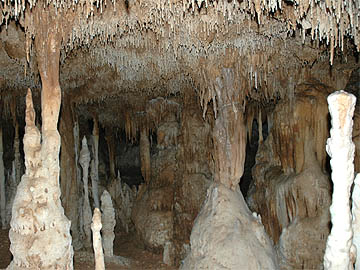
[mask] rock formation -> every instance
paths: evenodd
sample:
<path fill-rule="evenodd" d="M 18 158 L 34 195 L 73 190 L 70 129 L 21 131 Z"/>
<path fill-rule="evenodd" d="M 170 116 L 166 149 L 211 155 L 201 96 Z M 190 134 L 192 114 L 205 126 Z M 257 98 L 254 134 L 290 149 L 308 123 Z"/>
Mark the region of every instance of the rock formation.
<path fill-rule="evenodd" d="M 350 192 L 354 179 L 354 166 L 353 164 L 355 147 L 352 141 L 352 131 L 353 121 L 352 119 L 355 107 L 356 97 L 343 91 L 339 91 L 332 94 L 328 97 L 329 109 L 331 116 L 331 121 L 332 127 L 330 132 L 331 136 L 328 140 L 326 149 L 331 159 L 330 163 L 332 168 L 331 178 L 334 185 L 333 190 L 332 203 L 330 208 L 332 228 L 329 236 L 327 240 L 324 261 L 324 269 L 352 269 L 356 258 L 356 254 L 352 242 L 353 233 L 352 224 L 352 219 L 349 202 L 350 202 Z"/>
<path fill-rule="evenodd" d="M 103 226 L 102 227 L 102 244 L 104 251 L 105 258 L 106 257 L 111 257 L 114 255 L 113 250 L 113 244 L 115 237 L 114 229 L 115 229 L 116 222 L 115 217 L 115 213 L 112 202 L 110 194 L 105 190 L 102 195 L 101 198 L 102 221 Z"/>
<path fill-rule="evenodd" d="M 91 229 L 93 233 L 93 246 L 94 252 L 95 266 L 95 270 L 105 270 L 104 256 L 103 252 L 102 241 L 100 232 L 102 228 L 101 216 L 101 212 L 98 208 L 94 208 L 94 213 L 92 218 Z"/>
<path fill-rule="evenodd" d="M 35 21 L 37 36 L 34 40 L 37 59 L 37 64 L 42 83 L 41 96 L 41 108 L 42 130 L 41 135 L 35 124 L 35 113 L 33 105 L 31 91 L 28 90 L 26 101 L 24 148 L 26 170 L 18 187 L 14 201 L 12 211 L 11 228 L 9 234 L 11 245 L 10 249 L 13 255 L 13 259 L 8 269 L 46 268 L 51 269 L 73 269 L 73 254 L 72 241 L 70 233 L 70 223 L 64 214 L 60 199 L 59 174 L 60 176 L 59 156 L 61 140 L 57 127 L 61 101 L 61 92 L 59 78 L 60 45 L 59 30 L 56 17 L 52 11 L 41 9 L 33 12 L 37 14 Z"/>
<path fill-rule="evenodd" d="M 190 238 L 191 250 L 185 259 L 181 269 L 278 269 L 275 253 L 272 244 L 265 232 L 260 219 L 256 213 L 252 214 L 245 203 L 238 184 L 243 172 L 246 138 L 246 131 L 241 108 L 236 101 L 237 97 L 233 70 L 229 69 L 223 69 L 214 86 L 218 95 L 217 116 L 213 132 L 215 172 L 215 183 L 210 186 L 205 203 L 195 221 Z M 223 95 L 222 88 L 227 88 L 231 95 Z"/>
<path fill-rule="evenodd" d="M 329 230 L 328 226 L 329 220 L 328 208 L 330 204 L 330 188 L 328 176 L 324 173 L 326 157 L 325 152 L 325 144 L 328 133 L 328 116 L 326 99 L 329 89 L 318 83 L 303 84 L 297 87 L 292 101 L 278 103 L 272 114 L 273 121 L 270 133 L 262 145 L 260 143 L 256 158 L 256 163 L 252 171 L 254 181 L 248 194 L 248 201 L 251 209 L 259 213 L 266 230 L 276 245 L 281 269 L 295 269 L 303 267 L 307 269 L 322 268 L 326 240 Z"/>
<path fill-rule="evenodd" d="M 82 210 L 83 216 L 85 240 L 84 244 L 86 248 L 90 248 L 91 246 L 91 233 L 90 229 L 91 223 L 91 209 L 89 200 L 88 189 L 88 174 L 90 159 L 90 153 L 88 149 L 86 137 L 84 135 L 84 137 L 82 141 L 82 148 L 80 154 L 79 162 L 81 166 L 83 169 L 83 176 L 84 194 L 84 198 Z"/>
<path fill-rule="evenodd" d="M 118 172 L 118 177 L 114 179 L 108 187 L 109 192 L 113 200 L 116 216 L 117 223 L 121 225 L 125 232 L 129 233 L 133 227 L 131 219 L 131 215 L 133 207 L 134 202 L 136 199 L 136 194 L 127 184 L 123 182 L 120 176 L 120 172 Z"/>
<path fill-rule="evenodd" d="M 58 107 L 46 108 L 51 102 L 44 97 L 43 103 L 50 102 L 43 106 L 43 115 L 42 144 L 41 141 L 41 135 L 35 124 L 35 113 L 33 108 L 31 92 L 29 89 L 26 99 L 26 126 L 24 138 L 24 145 L 26 172 L 19 185 L 14 202 L 13 207 L 11 223 L 11 229 L 9 233 L 11 244 L 11 251 L 13 254 L 13 260 L 8 269 L 48 268 L 73 269 L 73 264 L 72 260 L 73 252 L 71 244 L 70 227 L 70 223 L 65 216 L 60 202 L 59 173 L 59 161 L 60 139 L 56 127 L 57 118 L 51 119 L 58 116 L 59 104 Z M 55 91 L 44 87 L 43 91 L 48 95 L 47 91 Z"/>
<path fill-rule="evenodd" d="M 177 140 L 179 129 L 179 124 L 177 116 L 179 109 L 179 105 L 169 100 L 161 99 L 157 99 L 149 101 L 147 112 L 148 118 L 156 122 L 157 146 L 157 153 L 151 157 L 151 180 L 140 189 L 132 211 L 132 218 L 137 233 L 147 247 L 155 251 L 159 252 L 163 251 L 164 245 L 173 238 L 173 229 L 174 219 L 173 214 L 174 186 L 177 168 L 176 156 L 178 151 Z"/>
<path fill-rule="evenodd" d="M 245 241 L 252 243 L 257 257 L 249 255 L 249 268 L 259 259 L 260 266 L 280 269 L 323 268 L 324 252 L 329 231 L 331 191 L 330 168 L 324 145 L 328 136 L 328 111 L 325 98 L 334 89 L 350 89 L 353 94 L 359 95 L 360 7 L 357 0 L 180 0 L 157 1 L 49 0 L 2 0 L 0 4 L 0 120 L 3 142 L 3 174 L 0 161 L 0 216 L 6 226 L 15 190 L 23 171 L 28 170 L 24 177 L 51 179 L 56 187 L 54 200 L 62 223 L 63 219 L 59 196 L 66 216 L 71 222 L 70 228 L 74 249 L 91 248 L 90 218 L 94 207 L 99 208 L 99 196 L 105 188 L 111 194 L 118 228 L 123 233 L 135 234 L 147 249 L 163 255 L 162 261 L 177 267 L 186 256 L 183 267 L 191 269 L 201 264 L 211 269 L 210 258 L 225 266 L 244 267 L 239 260 L 249 251 L 244 245 Z M 34 111 L 39 112 L 35 121 L 38 128 L 42 125 L 42 137 L 37 144 L 39 155 L 33 157 L 28 144 L 23 152 L 25 97 L 28 88 L 32 89 Z M 231 253 L 230 243 L 234 243 L 244 251 L 242 257 L 228 261 L 208 239 L 212 239 Z M 355 111 L 353 137 L 356 149 L 360 151 L 360 110 Z M 83 181 L 79 162 L 82 137 L 88 138 L 89 153 L 85 154 Z M 36 165 L 39 159 L 39 174 L 29 176 L 31 162 Z M 70 241 L 66 221 L 60 232 Z M 355 152 L 355 168 L 360 170 L 360 155 Z M 15 231 L 11 230 L 13 246 L 27 246 L 16 243 Z M 244 228 L 239 222 L 254 224 L 253 228 Z M 35 204 L 29 196 L 27 210 Z M 26 192 L 23 184 L 18 187 L 26 197 Z M 236 213 L 222 212 L 227 206 Z M 275 247 L 276 257 L 272 252 L 271 239 Z M 117 170 L 122 171 L 121 179 L 116 177 Z M 243 201 L 244 197 L 249 204 L 251 213 Z M 227 200 L 211 203 L 214 198 Z M 270 239 L 263 233 L 261 222 Z M 70 259 L 70 252 L 61 257 Z M 209 224 L 210 228 L 199 229 Z"/>

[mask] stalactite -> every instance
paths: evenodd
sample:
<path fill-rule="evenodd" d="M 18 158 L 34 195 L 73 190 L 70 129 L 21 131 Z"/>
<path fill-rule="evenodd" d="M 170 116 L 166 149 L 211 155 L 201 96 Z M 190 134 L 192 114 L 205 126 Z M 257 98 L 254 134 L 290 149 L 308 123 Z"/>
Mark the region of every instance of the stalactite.
<path fill-rule="evenodd" d="M 351 215 L 349 201 L 351 187 L 354 180 L 354 167 L 353 163 L 354 155 L 354 145 L 352 141 L 352 130 L 353 122 L 352 117 L 354 112 L 356 97 L 343 91 L 339 91 L 332 94 L 328 97 L 329 109 L 331 116 L 331 121 L 332 127 L 330 132 L 331 136 L 327 142 L 327 151 L 331 159 L 330 163 L 332 168 L 331 178 L 334 185 L 333 190 L 332 203 L 330 208 L 332 227 L 331 232 L 327 240 L 326 249 L 324 259 L 324 269 L 353 269 L 353 265 L 355 256 L 352 244 L 353 232 L 351 226 Z"/>
<path fill-rule="evenodd" d="M 4 168 L 3 155 L 3 134 L 2 127 L 0 127 L 0 211 L 1 217 L 2 227 L 4 230 L 7 226 L 6 221 L 6 205 L 5 178 Z"/>
<path fill-rule="evenodd" d="M 98 191 L 98 184 L 99 180 L 98 171 L 99 162 L 98 158 L 99 140 L 99 130 L 98 121 L 96 117 L 94 117 L 93 136 L 92 134 L 93 144 L 93 160 L 91 164 L 91 173 L 92 187 L 94 203 L 96 208 L 100 208 L 99 198 Z"/>
<path fill-rule="evenodd" d="M 150 151 L 150 145 L 149 140 L 148 133 L 147 129 L 143 128 L 141 131 L 140 136 L 140 150 L 141 168 L 141 172 L 144 179 L 146 183 L 149 183 L 151 178 Z"/>
<path fill-rule="evenodd" d="M 95 270 L 105 270 L 104 256 L 103 251 L 102 245 L 101 236 L 100 232 L 102 228 L 101 217 L 101 213 L 99 209 L 95 207 L 94 212 L 94 214 L 92 220 L 91 227 L 93 234 L 93 244 L 95 263 Z"/>
<path fill-rule="evenodd" d="M 91 209 L 89 200 L 88 189 L 88 174 L 90 159 L 90 153 L 88 149 L 86 137 L 84 136 L 83 140 L 82 141 L 82 148 L 80 152 L 80 156 L 79 161 L 80 164 L 83 169 L 83 181 L 84 189 L 83 214 L 84 229 L 85 237 L 85 242 L 84 244 L 86 248 L 90 248 L 91 246 L 91 233 L 90 229 L 91 219 Z"/>

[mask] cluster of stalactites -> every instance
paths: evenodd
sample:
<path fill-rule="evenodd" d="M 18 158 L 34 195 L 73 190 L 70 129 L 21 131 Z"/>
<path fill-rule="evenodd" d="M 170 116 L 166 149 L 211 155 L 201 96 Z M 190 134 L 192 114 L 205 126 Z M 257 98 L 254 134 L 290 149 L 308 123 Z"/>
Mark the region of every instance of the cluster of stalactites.
<path fill-rule="evenodd" d="M 142 30 L 154 29 L 156 27 L 161 27 L 157 34 L 162 37 L 177 35 L 186 29 L 188 33 L 196 34 L 203 31 L 209 35 L 212 31 L 229 30 L 232 25 L 237 24 L 242 25 L 245 20 L 254 20 L 260 25 L 267 24 L 268 18 L 272 16 L 281 16 L 287 21 L 289 28 L 295 29 L 299 25 L 304 40 L 306 32 L 310 33 L 312 39 L 324 40 L 330 46 L 331 52 L 330 60 L 332 63 L 334 48 L 343 48 L 345 35 L 353 38 L 356 46 L 360 47 L 359 32 L 359 21 L 360 7 L 352 0 L 337 1 L 333 0 L 322 1 L 312 0 L 303 0 L 287 1 L 293 4 L 286 4 L 281 0 L 264 0 L 234 1 L 189 0 L 177 1 L 173 0 L 165 1 L 141 1 L 133 2 L 110 0 L 75 0 L 71 1 L 55 0 L 38 1 L 34 0 L 3 0 L 0 4 L 2 11 L 2 20 L 6 22 L 13 17 L 18 18 L 36 5 L 53 6 L 58 13 L 69 10 L 76 12 L 78 24 L 72 30 L 70 43 L 78 39 L 91 39 L 100 34 L 107 41 L 115 36 L 117 30 L 126 32 L 141 25 Z M 111 23 L 105 25 L 96 19 L 104 13 L 112 15 Z M 153 26 L 144 26 L 142 22 L 151 22 Z M 143 10 L 147 10 L 146 14 L 141 14 Z M 86 31 L 87 23 L 91 26 Z M 188 20 L 193 16 L 196 20 Z"/>

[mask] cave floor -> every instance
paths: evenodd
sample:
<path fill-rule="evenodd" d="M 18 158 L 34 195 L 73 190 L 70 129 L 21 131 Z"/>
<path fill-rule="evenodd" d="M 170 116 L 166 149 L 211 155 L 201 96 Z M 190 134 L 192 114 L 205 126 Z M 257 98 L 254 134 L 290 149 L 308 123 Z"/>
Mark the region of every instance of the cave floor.
<path fill-rule="evenodd" d="M 120 270 L 124 269 L 141 270 L 174 270 L 178 268 L 166 266 L 162 261 L 162 254 L 154 254 L 144 249 L 133 234 L 127 234 L 119 232 L 116 236 L 114 244 L 114 254 L 120 256 L 130 259 L 132 263 L 128 266 L 121 266 L 109 263 L 106 263 L 106 270 Z M 9 250 L 10 242 L 8 236 L 8 230 L 0 230 L 0 269 L 5 269 L 9 264 L 11 260 L 11 254 Z M 74 267 L 77 270 L 94 269 L 94 263 L 92 260 L 92 256 L 86 256 L 84 252 L 75 252 Z"/>

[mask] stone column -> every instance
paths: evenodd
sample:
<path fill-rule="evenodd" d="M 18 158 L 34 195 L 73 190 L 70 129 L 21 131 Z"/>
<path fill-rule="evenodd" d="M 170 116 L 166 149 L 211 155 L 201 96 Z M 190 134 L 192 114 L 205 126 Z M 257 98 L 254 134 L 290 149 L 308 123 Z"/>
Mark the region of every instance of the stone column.
<path fill-rule="evenodd" d="M 234 92 L 239 90 L 234 89 L 234 83 L 233 72 L 229 69 L 223 69 L 223 74 L 222 79 L 218 78 L 216 79 L 215 88 L 217 95 L 217 103 L 218 111 L 213 132 L 215 171 L 215 181 L 220 182 L 230 189 L 235 190 L 239 183 L 244 170 L 246 143 L 246 129 L 244 121 L 243 111 L 238 103 Z"/>
<path fill-rule="evenodd" d="M 146 183 L 149 183 L 151 175 L 150 153 L 150 145 L 148 133 L 147 129 L 143 128 L 141 131 L 140 136 L 140 153 L 141 165 L 141 169 L 142 175 Z"/>
<path fill-rule="evenodd" d="M 36 32 L 34 41 L 37 62 L 42 84 L 41 96 L 42 130 L 42 135 L 35 125 L 35 112 L 33 107 L 31 91 L 29 90 L 26 99 L 26 123 L 24 139 L 24 147 L 26 171 L 18 187 L 13 206 L 12 212 L 11 229 L 9 233 L 11 244 L 10 249 L 13 255 L 13 260 L 8 269 L 73 269 L 73 256 L 72 239 L 70 233 L 70 223 L 64 214 L 64 210 L 61 204 L 60 195 L 59 177 L 60 173 L 59 158 L 61 139 L 57 127 L 61 101 L 61 91 L 59 81 L 59 68 L 61 41 L 61 35 L 54 9 L 45 9 L 41 7 L 36 7 L 31 11 L 35 14 L 33 18 Z"/>
<path fill-rule="evenodd" d="M 91 209 L 89 200 L 88 189 L 88 175 L 90 159 L 90 153 L 88 149 L 86 137 L 84 136 L 83 140 L 82 141 L 82 148 L 80 152 L 80 157 L 79 162 L 81 166 L 83 169 L 83 178 L 84 192 L 83 211 L 82 209 L 83 217 L 83 221 L 85 238 L 85 242 L 84 244 L 86 248 L 90 248 L 91 246 L 91 233 L 90 229 L 91 223 Z"/>
<path fill-rule="evenodd" d="M 101 217 L 101 213 L 99 209 L 95 207 L 94 214 L 92 220 L 91 228 L 93 233 L 93 245 L 95 261 L 95 270 L 105 270 L 104 258 L 102 244 L 100 232 L 102 228 Z"/>
<path fill-rule="evenodd" d="M 326 249 L 324 259 L 324 265 L 325 269 L 339 270 L 340 269 L 353 269 L 353 262 L 351 259 L 354 255 L 352 250 L 352 240 L 353 236 L 351 216 L 349 201 L 350 191 L 354 178 L 354 166 L 353 164 L 355 147 L 352 141 L 352 130 L 353 122 L 352 118 L 354 111 L 356 101 L 356 97 L 343 91 L 338 91 L 328 96 L 329 110 L 332 118 L 331 122 L 332 126 L 330 133 L 331 137 L 328 139 L 326 149 L 331 159 L 330 163 L 332 168 L 331 176 L 333 183 L 333 190 L 332 203 L 330 208 L 332 227 L 331 232 L 327 240 Z"/>

